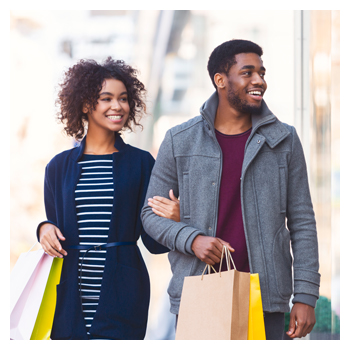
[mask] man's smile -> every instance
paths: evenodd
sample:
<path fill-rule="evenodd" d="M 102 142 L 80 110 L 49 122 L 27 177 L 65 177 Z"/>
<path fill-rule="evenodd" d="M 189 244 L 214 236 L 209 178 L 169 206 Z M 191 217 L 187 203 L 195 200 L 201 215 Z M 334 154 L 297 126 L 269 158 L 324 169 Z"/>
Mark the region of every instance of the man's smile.
<path fill-rule="evenodd" d="M 264 92 L 264 90 L 260 89 L 254 89 L 256 90 L 252 90 L 248 91 L 248 95 L 254 99 L 254 100 L 258 100 L 258 101 L 262 100 Z"/>

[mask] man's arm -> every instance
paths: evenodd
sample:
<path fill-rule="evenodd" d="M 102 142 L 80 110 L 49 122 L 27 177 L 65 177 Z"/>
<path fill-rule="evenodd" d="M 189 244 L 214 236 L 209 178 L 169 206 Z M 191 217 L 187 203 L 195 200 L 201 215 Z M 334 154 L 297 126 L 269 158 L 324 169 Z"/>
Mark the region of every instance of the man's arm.
<path fill-rule="evenodd" d="M 148 205 L 148 199 L 157 196 L 169 198 L 169 191 L 172 189 L 175 196 L 179 197 L 179 181 L 177 173 L 176 161 L 173 150 L 173 142 L 170 129 L 166 134 L 159 150 L 155 165 L 153 168 L 144 206 L 142 210 L 141 217 L 145 231 L 153 238 L 161 244 L 174 251 L 176 250 L 187 255 L 195 255 L 201 260 L 210 264 L 219 262 L 221 257 L 222 245 L 225 244 L 233 251 L 232 247 L 226 242 L 214 237 L 205 236 L 205 233 L 180 221 L 178 222 L 159 216 L 153 212 L 152 207 Z M 181 196 L 180 198 L 180 208 L 181 206 Z"/>
<path fill-rule="evenodd" d="M 291 338 L 304 336 L 311 331 L 315 323 L 315 314 L 314 309 L 319 295 L 320 275 L 318 272 L 319 268 L 317 235 L 315 217 L 311 200 L 308 182 L 306 165 L 301 143 L 295 129 L 293 129 L 293 147 L 291 157 L 289 163 L 288 186 L 287 201 L 287 213 L 288 227 L 290 231 L 294 261 L 293 265 L 294 271 L 294 297 L 293 301 L 294 305 L 292 309 L 288 334 Z"/>
<path fill-rule="evenodd" d="M 145 200 L 145 204 L 142 210 L 141 217 L 145 231 L 153 238 L 161 244 L 167 247 L 171 250 L 177 250 L 186 255 L 192 255 L 194 254 L 191 248 L 193 240 L 196 236 L 204 233 L 199 230 L 188 225 L 182 222 L 176 222 L 157 215 L 148 204 L 148 199 L 157 196 L 168 198 L 169 192 L 171 188 L 177 198 L 179 195 L 179 189 L 176 162 L 173 152 L 173 143 L 170 129 L 166 134 L 164 139 L 160 147 L 155 164 L 153 168 L 151 177 Z"/>

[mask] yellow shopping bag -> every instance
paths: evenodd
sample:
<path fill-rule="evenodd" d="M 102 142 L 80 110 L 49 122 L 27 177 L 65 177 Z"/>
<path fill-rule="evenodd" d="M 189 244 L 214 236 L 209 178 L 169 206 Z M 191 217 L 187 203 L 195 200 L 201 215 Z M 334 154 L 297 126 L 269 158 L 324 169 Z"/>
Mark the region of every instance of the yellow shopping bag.
<path fill-rule="evenodd" d="M 249 310 L 248 333 L 248 340 L 266 340 L 265 328 L 264 321 L 261 294 L 259 278 L 259 274 L 250 274 L 250 295 Z"/>
<path fill-rule="evenodd" d="M 52 264 L 41 304 L 31 336 L 30 340 L 49 340 L 50 338 L 54 315 L 55 311 L 56 301 L 56 287 L 59 283 L 62 269 L 63 259 L 61 258 L 54 258 Z"/>

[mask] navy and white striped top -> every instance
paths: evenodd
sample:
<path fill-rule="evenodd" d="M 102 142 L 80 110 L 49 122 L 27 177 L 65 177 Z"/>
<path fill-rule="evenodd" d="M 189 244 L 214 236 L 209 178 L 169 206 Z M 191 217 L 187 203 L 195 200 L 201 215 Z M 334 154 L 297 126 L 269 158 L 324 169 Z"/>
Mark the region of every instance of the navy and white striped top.
<path fill-rule="evenodd" d="M 77 217 L 79 232 L 79 244 L 94 246 L 107 243 L 108 236 L 113 204 L 113 165 L 112 154 L 100 155 L 96 155 L 84 154 L 81 160 L 78 164 L 82 164 L 82 172 L 75 191 L 75 198 Z M 91 250 L 86 253 L 86 250 L 80 250 L 79 255 L 78 277 L 79 287 L 85 323 L 88 335 L 98 305 L 106 257 L 106 249 L 100 250 Z"/>

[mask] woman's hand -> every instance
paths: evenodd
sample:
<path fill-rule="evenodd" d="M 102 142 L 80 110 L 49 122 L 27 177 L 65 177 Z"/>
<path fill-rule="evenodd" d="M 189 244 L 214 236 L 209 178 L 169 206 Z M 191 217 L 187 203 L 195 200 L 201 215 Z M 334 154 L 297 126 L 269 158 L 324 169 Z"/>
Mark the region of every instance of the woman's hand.
<path fill-rule="evenodd" d="M 172 189 L 171 191 L 170 189 L 169 194 L 170 199 L 165 198 L 163 197 L 157 196 L 148 199 L 148 205 L 152 208 L 153 212 L 159 216 L 170 219 L 174 221 L 179 222 L 180 220 L 180 202 L 175 196 Z"/>
<path fill-rule="evenodd" d="M 67 253 L 62 247 L 59 240 L 65 240 L 65 238 L 62 234 L 60 230 L 54 225 L 49 223 L 44 223 L 40 228 L 39 233 L 39 237 L 40 243 L 45 252 L 50 256 L 62 258 L 62 257 L 67 255 Z"/>

